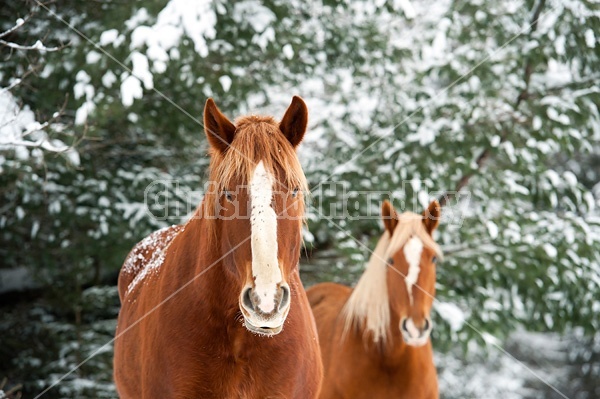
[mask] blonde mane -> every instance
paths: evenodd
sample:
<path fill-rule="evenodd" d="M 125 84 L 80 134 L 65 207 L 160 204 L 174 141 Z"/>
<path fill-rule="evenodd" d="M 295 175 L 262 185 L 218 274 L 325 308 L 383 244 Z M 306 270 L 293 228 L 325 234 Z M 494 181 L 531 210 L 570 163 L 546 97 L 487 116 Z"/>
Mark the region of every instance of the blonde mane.
<path fill-rule="evenodd" d="M 388 265 L 386 260 L 403 247 L 406 242 L 413 236 L 420 238 L 425 246 L 433 250 L 441 259 L 442 253 L 440 248 L 427 231 L 423 223 L 423 216 L 410 212 L 405 212 L 399 216 L 399 221 L 391 238 L 387 229 L 383 234 L 367 264 L 366 269 L 361 277 L 342 310 L 342 316 L 344 320 L 344 338 L 352 328 L 364 329 L 365 333 L 370 333 L 374 342 L 386 343 L 389 337 L 390 319 L 390 309 L 386 274 Z"/>
<path fill-rule="evenodd" d="M 275 177 L 274 192 L 285 189 L 290 190 L 297 188 L 303 192 L 308 192 L 307 181 L 294 148 L 281 132 L 277 123 L 272 117 L 251 115 L 239 118 L 236 122 L 236 133 L 228 149 L 223 153 L 211 149 L 211 159 L 209 169 L 209 187 L 198 210 L 204 218 L 214 221 L 216 217 L 216 205 L 223 190 L 236 190 L 231 184 L 247 185 L 257 164 L 262 161 L 265 169 Z M 300 213 L 304 215 L 304 202 L 300 201 Z M 214 223 L 209 223 L 209 229 L 214 236 Z"/>

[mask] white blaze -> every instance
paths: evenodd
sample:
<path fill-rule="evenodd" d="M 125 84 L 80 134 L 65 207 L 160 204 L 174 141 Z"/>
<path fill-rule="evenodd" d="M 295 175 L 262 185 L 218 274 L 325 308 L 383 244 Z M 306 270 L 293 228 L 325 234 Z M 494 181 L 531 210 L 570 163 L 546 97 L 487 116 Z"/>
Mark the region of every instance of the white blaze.
<path fill-rule="evenodd" d="M 404 255 L 409 267 L 405 280 L 411 305 L 413 304 L 412 286 L 416 284 L 420 271 L 420 264 L 423 247 L 423 242 L 417 237 L 415 236 L 410 238 L 404 246 Z"/>
<path fill-rule="evenodd" d="M 257 165 L 250 183 L 251 213 L 251 238 L 252 260 L 252 271 L 255 283 L 254 292 L 259 297 L 259 307 L 262 312 L 269 313 L 273 311 L 275 306 L 275 295 L 282 280 L 282 276 L 277 256 L 278 252 L 277 233 L 277 216 L 271 205 L 273 193 L 273 178 L 265 169 L 262 161 Z"/>
<path fill-rule="evenodd" d="M 406 320 L 406 324 L 405 324 L 407 332 L 409 333 L 412 338 L 419 338 L 421 334 L 421 333 L 414 323 L 413 319 L 411 318 L 410 318 Z"/>

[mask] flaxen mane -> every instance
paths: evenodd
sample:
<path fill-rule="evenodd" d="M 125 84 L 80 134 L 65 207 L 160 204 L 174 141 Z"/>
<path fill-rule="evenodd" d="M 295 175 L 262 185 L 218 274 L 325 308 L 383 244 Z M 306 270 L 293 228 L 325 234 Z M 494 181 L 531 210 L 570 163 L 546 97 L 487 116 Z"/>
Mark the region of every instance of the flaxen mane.
<path fill-rule="evenodd" d="M 353 328 L 364 328 L 365 332 L 371 334 L 373 341 L 377 343 L 381 342 L 385 344 L 388 338 L 390 323 L 390 309 L 386 273 L 388 265 L 386 260 L 403 247 L 410 237 L 416 236 L 422 240 L 423 245 L 435 251 L 438 257 L 442 256 L 441 249 L 426 230 L 423 223 L 423 216 L 410 212 L 405 212 L 399 216 L 399 221 L 391 238 L 387 230 L 383 234 L 367 264 L 366 269 L 343 308 L 342 313 L 344 320 L 344 337 Z"/>

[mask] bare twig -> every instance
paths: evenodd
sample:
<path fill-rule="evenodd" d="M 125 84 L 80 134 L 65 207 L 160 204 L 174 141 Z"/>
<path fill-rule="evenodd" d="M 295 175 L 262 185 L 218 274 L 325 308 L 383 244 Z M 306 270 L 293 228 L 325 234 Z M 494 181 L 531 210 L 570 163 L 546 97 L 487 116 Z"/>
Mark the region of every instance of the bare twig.
<path fill-rule="evenodd" d="M 22 384 L 18 384 L 14 386 L 8 390 L 4 391 L 4 388 L 9 380 L 5 376 L 0 383 L 0 393 L 2 394 L 1 398 L 12 399 L 20 399 L 21 397 L 21 392 L 17 392 L 19 391 L 23 388 Z"/>
<path fill-rule="evenodd" d="M 2 38 L 16 31 L 24 25 L 33 15 L 33 13 L 32 13 L 23 18 L 19 18 L 14 26 L 5 31 L 0 33 L 0 38 Z"/>
<path fill-rule="evenodd" d="M 23 82 L 26 77 L 35 72 L 38 68 L 36 67 L 32 67 L 26 71 L 21 77 L 15 79 L 6 87 L 0 89 L 0 95 L 6 92 L 11 90 Z"/>

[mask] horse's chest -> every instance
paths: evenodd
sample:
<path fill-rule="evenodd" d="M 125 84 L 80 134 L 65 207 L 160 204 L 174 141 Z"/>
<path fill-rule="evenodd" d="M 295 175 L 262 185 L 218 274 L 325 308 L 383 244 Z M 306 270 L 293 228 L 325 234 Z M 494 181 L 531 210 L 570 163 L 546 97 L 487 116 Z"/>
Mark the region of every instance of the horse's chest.
<path fill-rule="evenodd" d="M 257 398 L 272 398 L 287 397 L 277 394 L 278 389 L 286 385 L 282 383 L 290 376 L 282 372 L 281 367 L 277 367 L 278 351 L 274 348 L 262 348 L 254 347 L 245 340 L 241 339 L 232 341 L 227 351 L 221 354 L 212 365 L 213 369 L 217 367 L 221 369 L 220 377 L 212 381 L 220 381 L 220 387 L 215 387 L 217 391 L 227 392 L 222 397 L 252 399 Z"/>
<path fill-rule="evenodd" d="M 367 367 L 338 369 L 338 377 L 333 377 L 335 382 L 335 391 L 339 397 L 358 399 L 437 399 L 437 377 L 434 369 L 420 365 L 414 365 L 408 369 L 381 368 L 371 364 Z"/>

